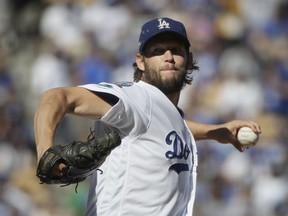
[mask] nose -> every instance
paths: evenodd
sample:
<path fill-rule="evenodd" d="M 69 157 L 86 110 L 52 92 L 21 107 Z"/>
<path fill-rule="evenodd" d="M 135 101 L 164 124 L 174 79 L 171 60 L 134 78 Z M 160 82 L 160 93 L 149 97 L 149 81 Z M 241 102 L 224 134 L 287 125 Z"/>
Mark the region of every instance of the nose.
<path fill-rule="evenodd" d="M 164 56 L 165 60 L 170 62 L 171 61 L 175 60 L 174 59 L 172 51 L 168 49 L 168 50 L 165 51 Z"/>

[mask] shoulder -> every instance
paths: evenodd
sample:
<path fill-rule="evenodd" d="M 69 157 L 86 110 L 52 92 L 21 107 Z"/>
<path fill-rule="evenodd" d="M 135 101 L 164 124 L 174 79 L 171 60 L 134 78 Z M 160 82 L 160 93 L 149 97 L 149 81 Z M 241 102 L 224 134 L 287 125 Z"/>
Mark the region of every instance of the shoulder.
<path fill-rule="evenodd" d="M 95 84 L 87 84 L 78 86 L 78 87 L 82 87 L 88 89 L 92 91 L 123 91 L 123 89 L 128 88 L 133 88 L 135 87 L 134 82 L 128 81 L 121 81 L 123 82 L 119 82 L 113 83 L 103 82 Z"/>
<path fill-rule="evenodd" d="M 132 101 L 143 101 L 143 98 L 147 98 L 147 95 L 149 98 L 147 87 L 150 87 L 144 84 L 139 82 L 126 81 L 122 81 L 122 82 L 111 83 L 103 82 L 96 84 L 89 84 L 77 86 L 87 89 L 96 93 L 105 93 L 116 96 L 116 97 L 121 99 L 123 100 L 127 100 L 132 99 Z"/>

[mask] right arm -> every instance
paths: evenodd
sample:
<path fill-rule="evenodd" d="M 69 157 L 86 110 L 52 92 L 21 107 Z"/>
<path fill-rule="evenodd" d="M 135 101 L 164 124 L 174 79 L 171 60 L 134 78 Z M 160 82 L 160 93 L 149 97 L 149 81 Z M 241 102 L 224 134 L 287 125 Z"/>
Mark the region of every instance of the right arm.
<path fill-rule="evenodd" d="M 245 148 L 241 145 L 237 139 L 237 134 L 239 129 L 244 126 L 249 127 L 256 133 L 260 135 L 261 131 L 260 125 L 252 121 L 244 120 L 235 120 L 231 121 L 221 124 L 214 124 L 216 125 L 209 124 L 205 124 L 192 121 L 186 120 L 187 125 L 194 136 L 194 137 L 196 141 L 201 140 L 208 140 L 208 139 L 217 141 L 218 142 L 224 144 L 230 143 L 237 149 L 241 152 L 243 152 Z"/>
<path fill-rule="evenodd" d="M 92 92 L 84 88 L 78 87 L 63 87 L 49 90 L 43 93 L 40 98 L 35 114 L 34 119 L 34 129 L 36 146 L 38 162 L 47 149 L 54 144 L 55 133 L 59 124 L 60 124 L 66 114 L 71 114 L 85 117 L 96 118 L 94 119 L 100 118 L 106 114 L 112 106 L 106 102 L 98 96 Z"/>

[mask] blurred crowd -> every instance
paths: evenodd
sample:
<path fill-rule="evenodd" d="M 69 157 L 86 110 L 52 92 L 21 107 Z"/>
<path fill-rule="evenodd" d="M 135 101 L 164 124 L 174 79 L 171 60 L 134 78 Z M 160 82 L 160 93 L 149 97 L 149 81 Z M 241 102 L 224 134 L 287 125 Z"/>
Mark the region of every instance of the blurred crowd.
<path fill-rule="evenodd" d="M 152 18 L 165 16 L 182 21 L 186 26 L 190 39 L 194 56 L 200 67 L 193 75 L 193 84 L 184 88 L 180 101 L 180 106 L 185 112 L 187 118 L 197 121 L 214 124 L 236 119 L 248 119 L 258 122 L 263 130 L 257 145 L 240 153 L 230 145 L 219 144 L 213 141 L 202 141 L 197 144 L 199 152 L 199 163 L 195 210 L 196 216 L 288 216 L 288 130 L 288 0 L 144 0 L 138 1 L 126 0 L 0 0 L 0 190 L 0 216 L 76 216 L 84 214 L 89 184 L 89 179 L 79 185 L 77 194 L 73 185 L 65 187 L 41 185 L 35 176 L 36 164 L 36 155 L 33 131 L 33 116 L 40 94 L 50 88 L 61 86 L 72 86 L 86 83 L 111 82 L 134 79 L 132 66 L 138 47 L 139 31 L 143 23 Z M 61 143 L 86 137 L 94 122 L 74 117 L 66 117 L 63 122 L 56 137 L 57 142 Z"/>

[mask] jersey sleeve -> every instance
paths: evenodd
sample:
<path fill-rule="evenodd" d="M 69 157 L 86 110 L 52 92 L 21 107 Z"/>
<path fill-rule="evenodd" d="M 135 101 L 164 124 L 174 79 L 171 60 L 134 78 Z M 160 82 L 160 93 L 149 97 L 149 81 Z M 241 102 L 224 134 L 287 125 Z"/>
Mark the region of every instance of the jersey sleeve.
<path fill-rule="evenodd" d="M 90 84 L 79 86 L 87 89 L 96 93 L 100 93 L 102 98 L 107 101 L 110 101 L 113 106 L 101 119 L 102 122 L 107 124 L 118 129 L 121 137 L 130 136 L 138 136 L 146 131 L 149 124 L 149 120 L 150 106 L 149 100 L 141 104 L 139 101 L 140 95 L 145 94 L 145 90 L 137 87 L 133 85 L 129 86 L 120 86 L 115 84 L 105 83 L 100 83 L 98 84 Z M 114 100 L 116 96 L 119 100 Z"/>

